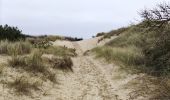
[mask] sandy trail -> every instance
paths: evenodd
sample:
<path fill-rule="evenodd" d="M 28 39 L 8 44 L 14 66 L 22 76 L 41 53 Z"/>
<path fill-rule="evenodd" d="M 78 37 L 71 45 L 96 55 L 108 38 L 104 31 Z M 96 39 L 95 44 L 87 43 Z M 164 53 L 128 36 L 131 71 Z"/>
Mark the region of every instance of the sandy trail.
<path fill-rule="evenodd" d="M 99 43 L 98 44 L 98 39 L 100 39 L 100 37 L 96 38 L 90 39 L 89 40 L 85 40 L 77 42 L 61 41 L 57 41 L 53 43 L 54 45 L 59 46 L 65 46 L 69 48 L 75 48 L 78 55 L 77 57 L 72 57 L 73 63 L 73 71 L 75 72 L 71 72 L 65 73 L 60 70 L 56 70 L 57 79 L 59 83 L 60 84 L 53 84 L 49 82 L 45 82 L 40 93 L 35 93 L 34 92 L 35 96 L 28 97 L 30 96 L 25 96 L 9 95 L 9 92 L 5 93 L 4 91 L 0 91 L 1 97 L 0 95 L 0 100 L 128 100 L 129 96 L 128 94 L 133 90 L 130 88 L 125 88 L 128 82 L 139 76 L 137 75 L 132 75 L 127 73 L 120 70 L 118 66 L 112 64 L 104 63 L 106 62 L 101 59 L 102 60 L 96 60 L 92 54 L 86 55 L 84 55 L 84 52 L 98 46 L 101 46 L 108 42 L 109 40 L 105 40 Z M 0 62 L 4 62 L 4 60 L 5 60 L 3 56 L 1 57 L 0 55 Z M 147 100 L 145 99 L 134 99 L 137 100 Z M 0 90 L 4 90 L 1 87 L 0 88 Z M 111 39 L 115 38 L 117 37 L 113 37 Z M 15 69 L 10 69 L 13 70 Z"/>
<path fill-rule="evenodd" d="M 84 86 L 82 87 L 85 87 L 82 91 L 81 95 L 79 97 L 80 99 L 78 100 L 107 100 L 116 99 L 116 97 L 113 93 L 113 89 L 114 89 L 111 85 L 108 79 L 104 73 L 100 70 L 96 63 L 92 62 L 94 61 L 89 58 L 90 57 L 83 56 L 83 51 L 80 46 L 79 43 L 73 43 L 73 44 L 76 49 L 79 56 L 73 60 L 75 65 L 75 66 L 80 67 L 77 71 L 79 73 L 77 82 L 78 81 L 80 81 L 80 84 Z"/>
<path fill-rule="evenodd" d="M 96 63 L 94 63 L 90 56 L 83 56 L 83 51 L 81 48 L 80 44 L 77 42 L 72 42 L 72 47 L 74 47 L 75 48 L 78 55 L 77 57 L 73 58 L 72 58 L 74 65 L 73 67 L 74 73 L 64 74 L 66 75 L 59 74 L 62 76 L 59 76 L 60 84 L 56 92 L 56 88 L 53 88 L 50 93 L 51 93 L 56 96 L 53 97 L 55 98 L 48 97 L 48 96 L 44 98 L 44 97 L 41 99 L 49 99 L 49 98 L 53 100 L 53 99 L 55 100 L 56 98 L 60 100 L 116 100 L 117 97 L 116 96 L 113 91 L 114 91 L 114 89 L 110 83 L 109 79 L 107 77 L 99 68 Z"/>
<path fill-rule="evenodd" d="M 92 39 L 92 41 L 87 40 L 89 41 L 88 42 L 84 41 L 76 42 L 70 42 L 73 44 L 71 45 L 67 43 L 61 43 L 66 46 L 69 45 L 69 47 L 75 48 L 78 55 L 77 57 L 73 58 L 72 58 L 74 65 L 73 67 L 74 73 L 70 73 L 65 75 L 66 76 L 61 75 L 59 78 L 61 85 L 60 84 L 58 91 L 55 93 L 57 93 L 59 97 L 57 98 L 60 100 L 122 100 L 120 99 L 126 100 L 129 90 L 122 90 L 120 87 L 125 84 L 130 80 L 134 78 L 136 76 L 127 76 L 129 77 L 121 80 L 116 80 L 115 77 L 117 77 L 120 73 L 116 71 L 112 64 L 105 64 L 97 60 L 96 61 L 92 55 L 84 56 L 83 54 L 85 51 L 93 48 L 96 47 L 97 42 L 98 38 L 96 39 Z M 122 75 L 119 76 L 120 78 Z"/>

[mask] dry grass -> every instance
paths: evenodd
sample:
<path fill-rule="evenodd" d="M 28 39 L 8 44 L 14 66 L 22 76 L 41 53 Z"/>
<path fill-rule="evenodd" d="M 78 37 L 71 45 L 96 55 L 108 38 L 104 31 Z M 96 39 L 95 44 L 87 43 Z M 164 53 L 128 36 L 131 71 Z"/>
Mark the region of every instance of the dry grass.
<path fill-rule="evenodd" d="M 139 64 L 143 64 L 143 61 L 144 57 L 142 53 L 138 48 L 131 46 L 132 47 L 127 47 L 125 48 L 121 47 L 117 48 L 119 47 L 116 48 L 112 47 L 114 48 L 110 47 L 104 47 L 104 48 L 102 47 L 96 48 L 92 51 L 96 52 L 97 56 L 97 57 L 101 58 L 99 57 L 103 57 L 107 60 L 105 61 L 111 62 L 115 62 L 113 63 L 117 62 L 122 65 L 122 64 L 127 67 L 127 66 L 131 67 L 141 65 Z"/>
<path fill-rule="evenodd" d="M 56 46 L 55 47 L 53 46 L 50 47 L 46 49 L 41 50 L 44 52 L 42 53 L 48 54 L 52 54 L 58 56 L 65 57 L 63 56 L 68 56 L 73 57 L 77 55 L 74 49 L 64 47 Z"/>
<path fill-rule="evenodd" d="M 97 57 L 101 57 L 106 59 L 108 61 L 117 64 L 119 64 L 119 66 L 124 66 L 125 69 L 129 69 L 129 67 L 132 72 L 135 71 L 142 72 L 152 76 L 152 74 L 154 78 L 162 77 L 162 79 L 155 79 L 154 81 L 149 78 L 147 80 L 143 78 L 139 79 L 137 84 L 138 86 L 135 85 L 131 86 L 136 88 L 130 95 L 130 100 L 136 100 L 139 96 L 148 95 L 152 96 L 151 100 L 169 100 L 170 98 L 170 83 L 168 86 L 166 82 L 162 82 L 166 79 L 169 80 L 169 58 L 169 47 L 168 43 L 169 43 L 168 39 L 170 35 L 169 34 L 169 27 L 168 27 L 162 31 L 148 30 L 148 28 L 141 27 L 141 25 L 135 25 L 130 27 L 124 31 L 120 33 L 119 37 L 118 37 L 105 45 L 106 46 L 95 48 L 93 51 L 96 53 Z M 149 86 L 154 84 L 154 90 L 149 87 Z"/>
<path fill-rule="evenodd" d="M 54 57 L 50 60 L 50 64 L 51 63 L 53 68 L 58 69 L 60 69 L 64 71 L 72 71 L 73 73 L 72 65 L 73 67 L 73 63 L 70 57 L 66 57 L 60 58 Z"/>
<path fill-rule="evenodd" d="M 3 74 L 4 67 L 1 63 L 0 66 L 0 75 Z"/>
<path fill-rule="evenodd" d="M 31 54 L 32 55 L 26 57 L 18 56 L 13 56 L 11 60 L 7 61 L 9 62 L 9 66 L 11 66 L 15 68 L 21 68 L 29 72 L 34 72 L 32 73 L 37 74 L 39 73 L 43 74 L 44 78 L 46 78 L 53 82 L 56 82 L 55 78 L 55 74 L 50 71 L 49 72 L 49 67 L 47 66 L 46 65 L 41 56 L 42 56 L 42 53 L 37 51 L 35 51 L 35 52 Z"/>
<path fill-rule="evenodd" d="M 129 89 L 133 89 L 133 91 L 132 91 L 127 95 L 129 96 L 128 100 L 138 100 L 139 97 L 146 97 L 150 100 L 169 100 L 170 98 L 170 89 L 169 89 L 170 87 L 169 80 L 170 82 L 169 78 L 161 77 L 155 77 L 146 75 L 142 75 L 132 80 L 127 84 L 126 85 L 124 88 Z"/>
<path fill-rule="evenodd" d="M 9 65 L 15 68 L 17 68 L 21 67 L 25 69 L 26 70 L 32 71 L 35 72 L 45 72 L 46 68 L 43 63 L 41 56 L 42 56 L 42 53 L 38 52 L 34 52 L 34 53 L 27 57 L 25 56 L 26 57 L 18 56 L 12 56 L 12 59 L 8 60 Z"/>
<path fill-rule="evenodd" d="M 22 95 L 20 94 L 25 94 L 26 95 L 31 94 L 31 90 L 40 90 L 39 86 L 40 88 L 42 86 L 42 82 L 37 80 L 36 81 L 24 76 L 20 76 L 22 77 L 17 77 L 13 82 L 9 82 L 6 84 L 10 87 L 14 88 L 16 93 Z"/>
<path fill-rule="evenodd" d="M 30 42 L 26 41 L 21 41 L 15 42 L 13 43 L 6 40 L 7 41 L 1 41 L 0 44 L 0 54 L 3 54 L 8 55 L 11 57 L 8 61 L 8 65 L 19 71 L 16 72 L 22 71 L 26 71 L 26 74 L 30 75 L 28 76 L 36 75 L 32 77 L 35 78 L 39 77 L 43 81 L 41 82 L 38 80 L 32 80 L 32 79 L 21 75 L 21 77 L 17 77 L 15 80 L 11 81 L 7 80 L 8 81 L 4 83 L 8 86 L 14 89 L 17 94 L 24 95 L 32 94 L 33 91 L 39 90 L 42 85 L 42 82 L 43 82 L 46 81 L 50 81 L 53 83 L 57 83 L 56 76 L 56 70 L 53 69 L 60 69 L 64 71 L 73 71 L 72 68 L 73 63 L 70 57 L 75 56 L 76 54 L 74 49 L 70 49 L 65 47 L 56 47 L 50 46 L 47 48 L 34 48 L 34 47 Z M 51 54 L 61 59 L 52 59 L 52 62 L 54 63 L 47 63 L 42 57 L 43 54 Z M 49 37 L 50 39 L 48 40 L 54 41 L 58 37 Z M 0 74 L 3 73 L 3 67 L 0 66 Z"/>
<path fill-rule="evenodd" d="M 13 57 L 9 60 L 8 61 L 9 65 L 16 68 L 17 67 L 25 67 L 26 63 L 25 62 L 25 58 L 24 57 L 16 56 L 11 56 Z"/>
<path fill-rule="evenodd" d="M 30 43 L 22 41 L 16 42 L 13 43 L 6 40 L 7 41 L 0 41 L 0 54 L 14 55 L 18 55 L 29 54 L 31 51 L 32 47 Z"/>
<path fill-rule="evenodd" d="M 45 73 L 47 69 L 44 63 L 43 62 L 42 57 L 41 59 L 42 53 L 38 51 L 36 51 L 28 57 L 26 61 L 26 64 L 28 68 L 28 70 L 32 71 L 37 72 Z"/>

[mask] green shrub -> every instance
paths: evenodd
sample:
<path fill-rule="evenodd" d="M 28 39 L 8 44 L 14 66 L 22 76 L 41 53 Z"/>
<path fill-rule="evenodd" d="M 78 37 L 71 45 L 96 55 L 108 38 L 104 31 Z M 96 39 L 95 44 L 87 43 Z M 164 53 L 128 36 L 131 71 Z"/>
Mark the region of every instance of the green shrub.
<path fill-rule="evenodd" d="M 24 40 L 26 36 L 22 34 L 22 33 L 17 27 L 13 27 L 6 25 L 2 26 L 1 24 L 0 26 L 0 40 L 6 40 L 6 39 L 10 41 L 17 41 L 23 39 Z"/>
<path fill-rule="evenodd" d="M 164 31 L 159 34 L 161 35 L 157 38 L 156 38 L 154 42 L 148 46 L 146 46 L 143 50 L 145 54 L 146 58 L 146 63 L 149 67 L 149 69 L 155 71 L 158 75 L 158 73 L 163 74 L 170 74 L 170 29 L 168 28 L 169 29 L 164 29 Z"/>
<path fill-rule="evenodd" d="M 102 36 L 106 34 L 103 32 L 101 33 L 97 33 L 96 37 Z"/>

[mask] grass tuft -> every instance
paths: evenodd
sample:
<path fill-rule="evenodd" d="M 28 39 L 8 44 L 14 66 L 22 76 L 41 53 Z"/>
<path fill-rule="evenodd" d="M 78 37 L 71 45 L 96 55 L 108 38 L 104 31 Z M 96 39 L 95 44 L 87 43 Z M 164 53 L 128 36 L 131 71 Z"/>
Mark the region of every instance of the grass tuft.
<path fill-rule="evenodd" d="M 58 56 L 65 57 L 63 56 L 68 56 L 73 57 L 77 55 L 74 49 L 64 47 L 58 46 L 52 46 L 46 49 L 41 50 L 44 52 L 42 53 L 48 54 L 52 54 Z"/>
<path fill-rule="evenodd" d="M 9 65 L 13 67 L 24 67 L 26 65 L 25 60 L 25 58 L 24 57 L 16 56 L 11 56 L 13 57 L 9 60 L 8 61 Z"/>
<path fill-rule="evenodd" d="M 31 51 L 32 47 L 30 43 L 22 41 L 15 42 L 13 43 L 6 40 L 7 41 L 0 41 L 0 54 L 14 55 L 18 55 L 29 54 Z"/>
<path fill-rule="evenodd" d="M 16 93 L 21 94 L 25 94 L 26 95 L 30 94 L 32 89 L 35 90 L 40 90 L 40 88 L 38 87 L 42 86 L 42 83 L 41 82 L 36 80 L 36 82 L 34 79 L 34 81 L 24 76 L 20 76 L 22 77 L 17 77 L 13 82 L 9 82 L 8 85 L 9 86 L 15 89 Z"/>
<path fill-rule="evenodd" d="M 56 70 L 56 68 L 60 69 L 64 71 L 72 71 L 73 73 L 72 65 L 73 67 L 73 63 L 70 57 L 64 57 L 62 58 L 52 58 L 51 61 L 53 68 L 55 68 Z"/>
<path fill-rule="evenodd" d="M 140 49 L 137 48 L 133 46 L 129 47 L 125 47 L 127 48 L 119 47 L 120 48 L 116 47 L 118 48 L 110 47 L 104 47 L 106 48 L 100 47 L 93 49 L 94 52 L 96 52 L 98 58 L 99 56 L 99 58 L 103 57 L 107 60 L 106 61 L 110 62 L 114 62 L 123 63 L 124 66 L 137 66 L 143 64 L 143 61 L 144 57 Z"/>
<path fill-rule="evenodd" d="M 19 56 L 13 56 L 12 59 L 11 59 L 8 61 L 9 65 L 15 68 L 21 68 L 29 72 L 32 72 L 36 74 L 39 73 L 43 74 L 45 77 L 46 78 L 53 82 L 57 81 L 55 79 L 55 74 L 50 71 L 49 70 L 48 66 L 46 66 L 46 65 L 41 56 L 42 56 L 42 53 L 37 51 L 34 52 L 34 53 L 29 56 L 25 57 Z"/>

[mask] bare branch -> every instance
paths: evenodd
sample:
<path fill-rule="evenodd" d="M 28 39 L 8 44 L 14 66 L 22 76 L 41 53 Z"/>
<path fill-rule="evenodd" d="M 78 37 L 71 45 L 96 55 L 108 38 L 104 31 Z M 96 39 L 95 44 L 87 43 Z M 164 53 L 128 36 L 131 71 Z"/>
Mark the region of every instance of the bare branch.
<path fill-rule="evenodd" d="M 169 5 L 165 3 L 157 5 L 157 8 L 148 10 L 147 9 L 143 10 L 140 14 L 143 19 L 149 23 L 149 25 L 153 27 L 153 26 L 156 27 L 164 27 L 164 24 L 165 26 L 168 22 L 169 24 L 170 18 L 170 5 Z"/>

